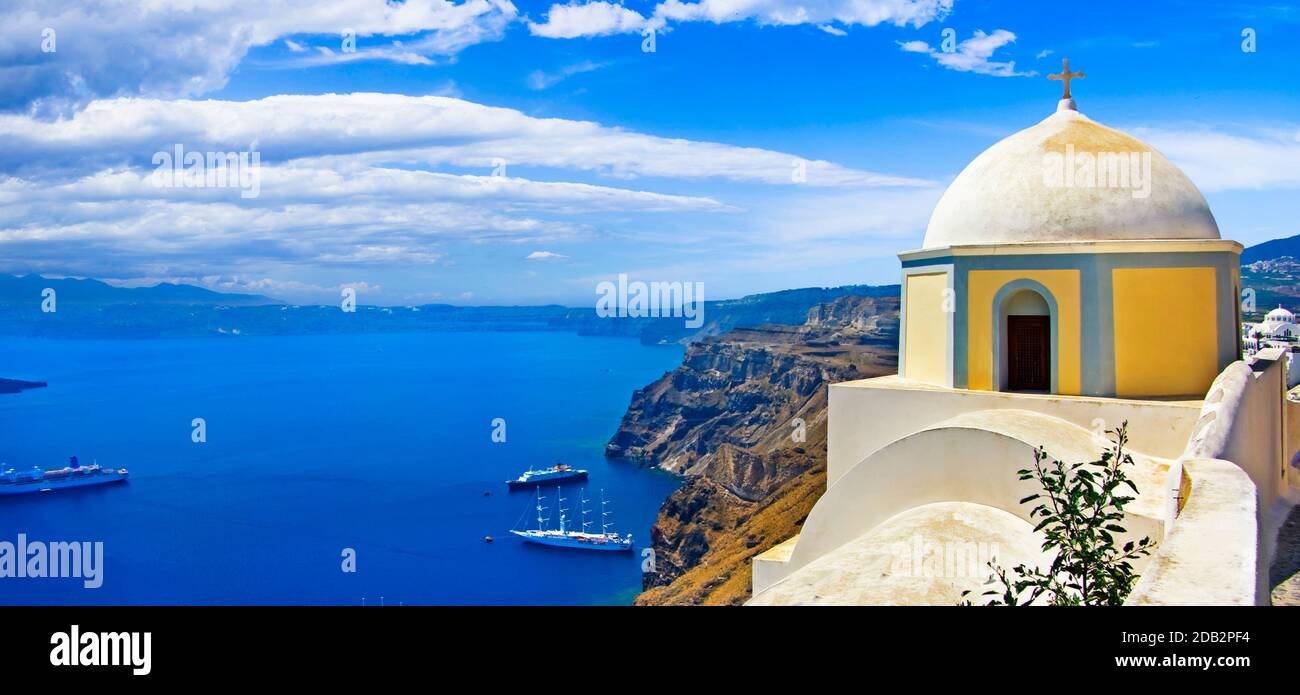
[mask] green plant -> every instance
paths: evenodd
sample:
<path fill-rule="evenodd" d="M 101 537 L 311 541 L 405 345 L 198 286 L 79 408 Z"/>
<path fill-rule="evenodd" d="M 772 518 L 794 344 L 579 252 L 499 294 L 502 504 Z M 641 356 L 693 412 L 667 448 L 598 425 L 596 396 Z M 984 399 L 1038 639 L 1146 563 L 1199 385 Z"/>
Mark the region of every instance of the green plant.
<path fill-rule="evenodd" d="M 1125 534 L 1123 509 L 1139 492 L 1124 470 L 1134 464 L 1125 448 L 1128 442 L 1127 422 L 1106 433 L 1114 435 L 1114 445 L 1102 453 L 1100 460 L 1067 465 L 1050 458 L 1041 446 L 1035 452 L 1034 467 L 1017 471 L 1020 480 L 1036 480 L 1043 491 L 1020 499 L 1021 504 L 1037 502 L 1029 517 L 1036 523 L 1034 530 L 1044 533 L 1043 551 L 1056 553 L 1048 570 L 1017 565 L 1008 572 L 992 561 L 988 564 L 992 572 L 983 595 L 987 605 L 1029 605 L 1041 600 L 1052 605 L 1121 605 L 1138 579 L 1131 562 L 1150 553 L 1156 544 L 1148 537 L 1118 545 L 1115 536 Z M 970 605 L 969 591 L 962 593 L 963 605 Z"/>

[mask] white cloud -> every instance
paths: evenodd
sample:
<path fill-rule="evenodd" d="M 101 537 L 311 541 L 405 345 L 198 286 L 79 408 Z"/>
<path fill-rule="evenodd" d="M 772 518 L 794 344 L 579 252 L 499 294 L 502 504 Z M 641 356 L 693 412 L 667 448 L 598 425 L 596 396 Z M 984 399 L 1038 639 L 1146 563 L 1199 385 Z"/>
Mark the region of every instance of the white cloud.
<path fill-rule="evenodd" d="M 835 36 L 842 37 L 847 36 L 847 32 L 844 30 L 833 25 L 827 24 L 821 24 L 817 27 L 824 32 Z"/>
<path fill-rule="evenodd" d="M 897 26 L 911 25 L 917 27 L 946 16 L 952 10 L 952 0 L 700 0 L 693 2 L 678 0 L 666 0 L 656 5 L 655 16 L 674 21 L 707 21 L 719 23 L 751 20 L 762 25 L 781 25 L 814 24 L 834 22 L 847 26 L 855 25 L 872 26 L 887 23 Z"/>
<path fill-rule="evenodd" d="M 1203 124 L 1185 124 L 1176 129 L 1165 127 L 1137 127 L 1130 131 L 1156 148 L 1186 173 L 1199 188 L 1205 191 L 1288 189 L 1300 189 L 1300 126 L 1254 130 L 1246 134 L 1229 134 Z"/>
<path fill-rule="evenodd" d="M 557 260 L 567 258 L 567 256 L 549 251 L 535 251 L 527 255 L 524 260 L 533 261 L 544 261 Z"/>
<path fill-rule="evenodd" d="M 591 72 L 608 66 L 608 63 L 598 63 L 591 61 L 585 61 L 572 65 L 566 66 L 551 74 L 541 70 L 534 70 L 528 77 L 528 85 L 531 89 L 538 90 L 547 89 L 575 75 Z"/>
<path fill-rule="evenodd" d="M 646 20 L 642 15 L 619 4 L 601 1 L 580 4 L 552 5 L 548 11 L 544 23 L 529 22 L 530 31 L 535 35 L 550 38 L 572 38 L 588 36 L 601 36 L 619 33 L 640 32 L 646 25 Z"/>
<path fill-rule="evenodd" d="M 256 141 L 264 164 L 288 162 L 330 168 L 393 164 L 471 167 L 487 173 L 503 159 L 510 168 L 520 165 L 575 170 L 613 178 L 662 177 L 688 179 L 719 178 L 744 182 L 792 185 L 791 171 L 797 157 L 776 151 L 647 135 L 591 122 L 528 116 L 516 110 L 486 106 L 451 97 L 360 93 L 341 95 L 284 95 L 249 101 L 121 99 L 95 101 L 71 118 L 44 120 L 28 115 L 0 115 L 0 136 L 7 144 L 0 152 L 0 173 L 51 178 L 73 172 L 78 177 L 120 166 L 146 167 L 155 152 L 171 150 L 176 143 L 197 151 L 243 151 Z M 821 160 L 806 161 L 806 186 L 927 186 L 929 181 L 850 168 Z"/>
<path fill-rule="evenodd" d="M 40 183 L 16 179 L 0 180 L 0 205 L 19 205 L 39 202 L 56 205 L 59 201 L 104 202 L 124 200 L 156 200 L 168 203 L 225 203 L 259 206 L 368 202 L 373 204 L 440 201 L 462 203 L 488 202 L 514 211 L 525 210 L 564 214 L 576 214 L 611 211 L 633 212 L 732 211 L 730 207 L 708 197 L 673 195 L 580 183 L 536 181 L 522 178 L 455 174 L 374 166 L 353 170 L 291 164 L 287 165 L 262 165 L 258 170 L 257 198 L 243 198 L 238 187 L 159 187 L 151 170 L 103 170 L 66 183 Z"/>
<path fill-rule="evenodd" d="M 253 261 L 312 266 L 341 265 L 408 265 L 432 262 L 442 255 L 436 244 L 456 239 L 521 243 L 587 237 L 584 225 L 486 210 L 473 206 L 439 203 L 376 204 L 363 202 L 347 204 L 298 204 L 260 207 L 220 202 L 198 203 L 145 200 L 65 201 L 63 210 L 34 205 L 11 206 L 0 221 L 0 258 L 4 265 L 39 268 L 76 266 L 76 272 L 90 275 L 111 274 L 131 271 L 147 274 L 202 274 L 216 263 L 237 265 Z"/>
<path fill-rule="evenodd" d="M 7 0 L 0 15 L 0 109 L 23 110 L 33 104 L 46 111 L 65 111 L 98 97 L 122 95 L 193 96 L 220 88 L 250 48 L 304 35 L 331 36 L 339 49 L 344 29 L 356 33 L 357 53 L 331 52 L 333 60 L 379 59 L 412 61 L 415 57 L 452 56 L 470 45 L 499 39 L 519 15 L 510 0 L 408 0 L 402 3 L 349 0 L 231 2 L 227 0 L 192 0 L 182 3 L 156 2 L 140 3 L 133 0 L 66 0 L 55 4 L 41 0 Z M 56 30 L 56 52 L 40 53 L 41 32 L 48 27 Z M 378 37 L 404 37 L 402 51 Z M 296 41 L 285 44 L 293 51 L 307 46 Z"/>
<path fill-rule="evenodd" d="M 906 52 L 927 54 L 942 66 L 951 70 L 1003 77 L 1022 76 L 1035 76 L 1037 72 L 1016 72 L 1014 61 L 1001 62 L 990 60 L 994 52 L 1016 40 L 1016 34 L 1003 29 L 999 29 L 990 34 L 977 29 L 971 37 L 958 43 L 952 53 L 935 49 L 925 42 L 916 40 L 899 43 L 900 48 Z"/>
<path fill-rule="evenodd" d="M 818 245 L 837 240 L 862 242 L 906 239 L 913 236 L 919 237 L 924 230 L 934 206 L 942 194 L 942 189 L 878 190 L 830 193 L 787 201 L 762 211 L 761 237 L 782 248 L 797 245 Z"/>
<path fill-rule="evenodd" d="M 318 45 L 316 54 L 280 62 L 277 67 L 291 69 L 376 60 L 381 60 L 399 64 L 432 66 L 439 63 L 419 53 L 384 46 L 359 50 L 355 52 L 336 52 L 328 47 Z"/>
<path fill-rule="evenodd" d="M 813 24 L 832 34 L 842 30 L 830 25 L 834 23 L 845 26 L 875 26 L 883 23 L 918 27 L 947 16 L 952 7 L 952 0 L 699 0 L 695 2 L 676 0 L 663 0 L 646 16 L 615 3 L 602 0 L 581 2 L 573 0 L 565 4 L 551 4 L 544 23 L 528 23 L 533 34 L 551 38 L 573 38 L 639 32 L 647 28 L 657 29 L 676 22 L 711 22 L 715 24 L 751 21 L 760 25 L 790 25 Z"/>
<path fill-rule="evenodd" d="M 807 184 L 791 182 L 793 155 L 770 150 L 654 136 L 588 122 L 530 116 L 449 97 L 353 94 L 280 96 L 248 101 L 121 99 L 95 101 L 72 117 L 49 120 L 30 115 L 0 115 L 0 234 L 0 267 L 101 277 L 282 277 L 286 269 L 381 267 L 401 268 L 443 262 L 447 244 L 544 244 L 590 240 L 631 216 L 664 213 L 738 213 L 738 208 L 705 195 L 660 192 L 626 185 L 631 178 L 735 181 L 809 195 L 820 188 L 931 187 L 930 182 L 854 169 L 823 161 L 807 161 Z M 243 198 L 239 188 L 174 188 L 155 185 L 155 152 L 241 152 L 252 143 L 261 158 L 257 198 Z M 510 174 L 529 166 L 554 173 L 559 180 L 487 175 L 500 159 Z M 618 180 L 619 186 L 562 179 L 574 174 Z"/>
<path fill-rule="evenodd" d="M 56 4 L 40 0 L 9 0 L 0 11 L 0 110 L 69 113 L 97 98 L 123 96 L 192 97 L 220 89 L 251 49 L 281 41 L 290 52 L 272 62 L 294 68 L 372 60 L 424 66 L 446 63 L 469 46 L 502 39 L 511 25 L 524 20 L 534 35 L 558 39 L 638 32 L 676 22 L 753 22 L 760 25 L 812 24 L 833 35 L 845 27 L 885 24 L 919 26 L 948 16 L 953 0 L 665 0 L 650 6 L 648 15 L 610 1 L 553 3 L 540 23 L 523 18 L 510 0 L 408 0 L 399 3 L 376 0 L 319 0 L 308 4 L 292 0 L 262 0 L 251 4 L 224 0 L 189 0 L 179 3 L 120 0 L 67 0 Z M 43 29 L 56 29 L 57 51 L 39 52 Z M 355 32 L 355 50 L 343 50 L 343 32 Z"/>

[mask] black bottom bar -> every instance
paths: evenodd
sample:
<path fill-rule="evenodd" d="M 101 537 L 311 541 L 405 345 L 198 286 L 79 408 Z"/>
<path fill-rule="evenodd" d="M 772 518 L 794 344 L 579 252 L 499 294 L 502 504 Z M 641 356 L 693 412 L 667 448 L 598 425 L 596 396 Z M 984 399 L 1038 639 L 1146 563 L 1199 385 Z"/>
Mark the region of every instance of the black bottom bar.
<path fill-rule="evenodd" d="M 181 683 L 254 682 L 268 674 L 323 681 L 369 676 L 431 678 L 448 685 L 460 679 L 538 678 L 543 672 L 562 677 L 645 673 L 657 682 L 695 690 L 681 664 L 704 669 L 720 684 L 762 681 L 767 673 L 803 674 L 809 684 L 823 683 L 836 672 L 855 673 L 879 684 L 881 676 L 1002 682 L 1002 677 L 1103 678 L 1118 685 L 1128 678 L 1233 678 L 1286 673 L 1294 662 L 1294 612 L 1281 608 L 1233 609 L 1211 608 L 1136 609 L 850 608 L 793 609 L 611 608 L 22 607 L 1 609 L 0 653 L 8 678 L 36 677 L 51 684 L 69 680 L 177 681 Z M 74 625 L 85 656 L 111 660 L 113 644 L 135 647 L 117 665 L 72 665 L 69 652 L 58 647 L 71 641 Z M 143 657 L 144 633 L 149 633 L 148 664 Z"/>

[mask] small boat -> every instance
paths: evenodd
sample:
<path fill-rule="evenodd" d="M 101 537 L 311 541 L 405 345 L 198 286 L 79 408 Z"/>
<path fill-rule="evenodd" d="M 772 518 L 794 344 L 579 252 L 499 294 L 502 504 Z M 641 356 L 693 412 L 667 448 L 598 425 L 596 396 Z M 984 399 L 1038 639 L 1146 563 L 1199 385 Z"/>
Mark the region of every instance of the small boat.
<path fill-rule="evenodd" d="M 58 489 L 99 485 L 126 481 L 129 474 L 126 468 L 112 469 L 101 468 L 97 463 L 87 466 L 80 466 L 77 457 L 73 456 L 70 460 L 70 465 L 60 469 L 46 470 L 36 467 L 28 471 L 0 470 L 0 496 L 49 491 Z"/>
<path fill-rule="evenodd" d="M 544 506 L 538 489 L 535 503 L 538 525 L 538 529 L 511 530 L 511 533 L 521 538 L 526 542 L 557 547 L 602 551 L 631 551 L 633 547 L 632 535 L 622 535 L 609 530 L 612 525 L 608 521 L 609 514 L 602 490 L 601 496 L 602 530 L 599 534 L 587 531 L 590 524 L 587 520 L 586 498 L 580 490 L 582 522 L 580 531 L 569 530 L 567 526 L 568 520 L 561 489 L 557 485 L 556 502 L 559 518 L 559 528 L 554 530 L 545 528 L 549 525 L 549 516 L 543 516 L 548 508 Z"/>
<path fill-rule="evenodd" d="M 571 481 L 586 480 L 588 476 L 588 471 L 581 469 L 575 469 L 563 463 L 558 463 L 551 468 L 527 470 L 516 479 L 506 481 L 509 489 L 516 489 L 537 487 L 547 483 L 557 483 Z"/>

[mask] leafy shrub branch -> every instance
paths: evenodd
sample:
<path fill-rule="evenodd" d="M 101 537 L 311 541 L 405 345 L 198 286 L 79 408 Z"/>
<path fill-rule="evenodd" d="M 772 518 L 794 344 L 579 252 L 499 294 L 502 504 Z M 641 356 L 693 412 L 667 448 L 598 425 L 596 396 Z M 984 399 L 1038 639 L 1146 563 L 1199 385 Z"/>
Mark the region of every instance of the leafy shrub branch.
<path fill-rule="evenodd" d="M 1041 446 L 1035 452 L 1034 467 L 1017 471 L 1020 480 L 1036 480 L 1043 490 L 1019 500 L 1021 504 L 1037 503 L 1029 515 L 1036 524 L 1033 531 L 1044 533 L 1042 550 L 1055 556 L 1047 570 L 1020 564 L 1007 571 L 992 560 L 989 564 L 992 574 L 983 593 L 986 605 L 1028 605 L 1040 602 L 1052 605 L 1121 605 L 1131 591 L 1137 578 L 1132 562 L 1149 554 L 1156 544 L 1148 537 L 1118 545 L 1117 537 L 1125 534 L 1123 509 L 1139 492 L 1125 472 L 1135 464 L 1127 451 L 1127 422 L 1106 433 L 1114 436 L 1114 445 L 1102 453 L 1100 460 L 1069 465 L 1050 458 Z M 963 605 L 970 605 L 970 590 L 962 593 Z"/>

